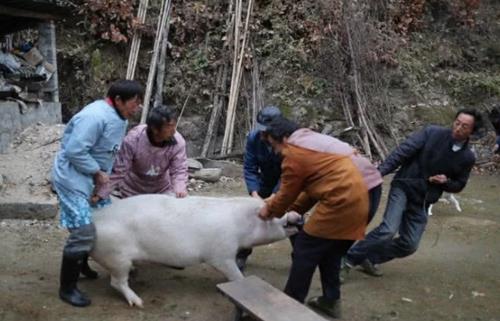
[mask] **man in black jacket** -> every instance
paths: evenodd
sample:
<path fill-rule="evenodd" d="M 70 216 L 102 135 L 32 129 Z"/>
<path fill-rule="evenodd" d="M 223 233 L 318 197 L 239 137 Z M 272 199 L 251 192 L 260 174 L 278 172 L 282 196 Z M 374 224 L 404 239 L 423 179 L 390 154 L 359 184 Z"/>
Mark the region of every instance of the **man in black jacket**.
<path fill-rule="evenodd" d="M 470 135 L 477 131 L 482 121 L 480 114 L 474 110 L 463 110 L 458 112 L 451 129 L 437 126 L 430 126 L 412 135 L 396 148 L 379 167 L 380 172 L 384 176 L 393 172 L 399 168 L 392 182 L 387 204 L 382 223 L 368 234 L 365 239 L 355 244 L 347 254 L 344 267 L 347 271 L 355 265 L 361 265 L 365 273 L 375 276 L 382 276 L 381 271 L 374 265 L 413 254 L 416 250 L 427 223 L 427 210 L 429 206 L 437 201 L 443 192 L 458 193 L 465 187 L 476 158 L 468 145 Z"/>

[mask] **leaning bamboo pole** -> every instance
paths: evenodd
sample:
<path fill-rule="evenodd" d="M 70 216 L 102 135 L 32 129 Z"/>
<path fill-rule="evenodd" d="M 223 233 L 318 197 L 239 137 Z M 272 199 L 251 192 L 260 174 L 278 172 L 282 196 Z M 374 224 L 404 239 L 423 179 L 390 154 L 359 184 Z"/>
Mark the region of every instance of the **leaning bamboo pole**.
<path fill-rule="evenodd" d="M 243 62 L 245 53 L 247 38 L 248 40 L 249 27 L 249 23 L 251 15 L 253 4 L 253 0 L 249 0 L 247 11 L 247 13 L 243 35 L 242 44 L 240 48 L 239 61 L 237 69 L 237 76 L 235 86 L 236 86 L 233 97 L 233 105 L 234 103 L 233 114 L 230 130 L 228 148 L 228 153 L 232 152 L 233 141 L 234 137 L 235 118 L 235 114 L 237 107 L 237 105 L 240 89 L 241 80 L 243 72 Z"/>
<path fill-rule="evenodd" d="M 222 145 L 221 150 L 221 155 L 227 154 L 228 150 L 229 141 L 229 137 L 231 130 L 231 124 L 234 120 L 234 115 L 235 111 L 234 109 L 233 98 L 235 86 L 239 48 L 240 40 L 239 42 L 240 34 L 241 11 L 242 9 L 241 0 L 235 0 L 234 28 L 233 51 L 233 60 L 229 100 L 226 115 L 226 120 L 224 133 Z"/>
<path fill-rule="evenodd" d="M 347 38 L 349 49 L 350 59 L 352 66 L 352 74 L 354 94 L 358 111 L 359 124 L 363 131 L 364 141 L 366 152 L 372 154 L 369 145 L 370 140 L 377 152 L 383 160 L 387 154 L 387 149 L 381 138 L 373 127 L 368 117 L 366 110 L 366 100 L 363 95 L 362 88 L 357 60 L 354 49 L 351 28 L 348 21 L 346 19 L 345 23 Z"/>
<path fill-rule="evenodd" d="M 241 20 L 242 5 L 241 0 L 236 0 L 237 2 L 235 25 L 235 37 L 233 70 L 231 87 L 226 118 L 226 126 L 221 150 L 221 154 L 224 155 L 231 152 L 233 143 L 234 131 L 235 115 L 239 93 L 239 87 L 241 82 L 242 70 L 243 70 L 242 65 L 244 58 L 244 54 L 249 31 L 249 23 L 253 6 L 253 0 L 249 0 L 248 5 L 243 37 L 241 45 L 239 45 L 240 40 L 239 31 L 239 24 Z"/>
<path fill-rule="evenodd" d="M 164 0 L 162 4 L 162 9 L 161 14 L 159 18 L 155 41 L 151 61 L 145 93 L 143 103 L 143 108 L 140 123 L 145 123 L 149 110 L 149 106 L 152 93 L 154 78 L 156 71 L 156 67 L 158 59 L 159 49 L 163 33 L 162 31 L 165 27 L 166 21 L 168 18 L 168 13 L 170 9 L 171 4 L 171 0 Z"/>
<path fill-rule="evenodd" d="M 154 101 L 154 106 L 163 104 L 163 87 L 165 76 L 166 56 L 168 44 L 168 38 L 170 27 L 170 17 L 171 5 L 167 13 L 166 26 L 163 30 L 162 38 L 161 43 L 161 49 L 160 53 L 158 66 L 156 74 L 156 89 Z"/>
<path fill-rule="evenodd" d="M 134 79 L 135 71 L 137 63 L 139 50 L 141 42 L 141 31 L 135 30 L 132 40 L 127 69 L 126 78 L 131 80 Z M 146 16 L 146 13 L 148 5 L 148 0 L 141 0 L 139 5 L 137 17 L 140 23 L 144 24 Z"/>
<path fill-rule="evenodd" d="M 216 84 L 213 97 L 212 111 L 208 126 L 207 133 L 205 137 L 204 142 L 201 153 L 201 157 L 207 157 L 209 148 L 214 135 L 216 135 L 219 122 L 220 111 L 223 107 L 225 100 L 222 93 L 226 91 L 228 65 L 226 61 L 223 65 L 219 65 L 216 80 Z M 226 39 L 228 42 L 231 37 L 233 32 L 233 28 L 234 18 L 232 14 L 232 10 L 234 3 L 232 0 L 229 5 L 228 15 L 226 22 Z M 226 43 L 224 47 L 227 45 Z"/>

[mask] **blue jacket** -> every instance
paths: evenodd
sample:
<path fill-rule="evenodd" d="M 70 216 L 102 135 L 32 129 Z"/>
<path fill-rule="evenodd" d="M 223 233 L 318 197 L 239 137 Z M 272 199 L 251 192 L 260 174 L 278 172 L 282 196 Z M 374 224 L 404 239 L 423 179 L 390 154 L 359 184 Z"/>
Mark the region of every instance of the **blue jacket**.
<path fill-rule="evenodd" d="M 114 107 L 110 106 L 103 100 L 98 100 L 88 105 L 75 115 L 66 126 L 59 151 L 55 159 L 52 173 L 53 183 L 80 194 L 88 199 L 92 194 L 94 188 L 93 175 L 100 170 L 110 174 L 115 156 L 120 147 L 125 134 L 128 122 L 120 117 Z"/>
<path fill-rule="evenodd" d="M 244 158 L 244 177 L 249 194 L 254 191 L 260 192 L 266 195 L 268 194 L 275 193 L 279 188 L 279 181 L 281 173 L 281 157 L 272 151 L 272 148 L 260 138 L 260 131 L 254 130 L 248 134 Z"/>
<path fill-rule="evenodd" d="M 384 176 L 399 168 L 391 184 L 402 188 L 408 195 L 409 202 L 420 204 L 424 203 L 428 205 L 436 202 L 441 196 L 442 192 L 458 193 L 464 188 L 467 182 L 476 158 L 466 142 L 462 148 L 456 152 L 452 151 L 453 142 L 451 129 L 437 126 L 429 126 L 424 129 L 413 134 L 396 148 L 379 167 L 380 172 Z M 440 174 L 445 174 L 449 180 L 444 184 L 432 184 L 428 182 L 428 177 Z"/>

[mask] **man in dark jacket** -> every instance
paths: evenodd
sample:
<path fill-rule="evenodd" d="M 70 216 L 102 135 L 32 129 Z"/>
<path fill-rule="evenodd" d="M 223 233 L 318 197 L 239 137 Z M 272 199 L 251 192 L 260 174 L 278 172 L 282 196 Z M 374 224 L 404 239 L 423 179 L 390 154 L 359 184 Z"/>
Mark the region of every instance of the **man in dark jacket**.
<path fill-rule="evenodd" d="M 413 254 L 416 250 L 427 223 L 427 210 L 430 205 L 436 202 L 444 191 L 451 193 L 458 193 L 465 187 L 476 158 L 468 145 L 470 135 L 477 131 L 481 123 L 481 115 L 474 110 L 464 110 L 458 112 L 451 129 L 437 126 L 429 126 L 411 136 L 394 150 L 379 167 L 380 172 L 384 176 L 393 172 L 399 168 L 391 184 L 387 205 L 382 223 L 368 234 L 365 239 L 359 242 L 350 249 L 347 255 L 344 268 L 348 270 L 356 265 L 361 265 L 365 273 L 375 276 L 382 276 L 381 272 L 375 264 L 381 264 L 396 258 L 401 258 Z"/>
<path fill-rule="evenodd" d="M 263 198 L 267 198 L 275 194 L 279 187 L 279 181 L 281 174 L 281 157 L 273 151 L 271 146 L 267 142 L 264 135 L 267 128 L 271 121 L 281 115 L 281 111 L 276 106 L 269 106 L 262 109 L 257 116 L 257 121 L 255 129 L 248 134 L 245 150 L 244 161 L 244 177 L 248 192 L 252 197 Z M 252 253 L 252 249 L 241 249 L 238 253 L 236 259 L 239 268 L 243 270 L 247 257 Z"/>
<path fill-rule="evenodd" d="M 281 173 L 281 160 L 279 155 L 274 152 L 263 136 L 268 124 L 275 118 L 282 115 L 280 111 L 277 107 L 269 106 L 262 109 L 258 114 L 256 128 L 248 135 L 245 149 L 244 162 L 244 177 L 248 192 L 253 197 L 268 198 L 278 190 L 279 186 L 279 180 Z"/>

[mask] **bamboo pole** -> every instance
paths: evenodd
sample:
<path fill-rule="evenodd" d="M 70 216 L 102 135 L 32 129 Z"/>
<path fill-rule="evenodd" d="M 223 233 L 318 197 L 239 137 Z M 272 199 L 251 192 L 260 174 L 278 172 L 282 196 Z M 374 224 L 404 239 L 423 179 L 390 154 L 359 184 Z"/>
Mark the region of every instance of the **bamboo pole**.
<path fill-rule="evenodd" d="M 347 33 L 349 50 L 352 67 L 352 73 L 354 84 L 354 94 L 356 98 L 356 103 L 358 110 L 358 115 L 361 128 L 364 130 L 377 151 L 377 152 L 382 159 L 386 158 L 387 153 L 384 149 L 379 141 L 380 137 L 375 134 L 370 122 L 368 119 L 365 108 L 366 104 L 363 96 L 360 82 L 359 69 L 354 51 L 352 40 L 351 29 L 348 21 L 345 19 L 346 33 Z M 371 153 L 366 137 L 364 137 L 365 153 Z"/>
<path fill-rule="evenodd" d="M 141 124 L 145 123 L 149 110 L 149 106 L 152 92 L 153 82 L 156 70 L 156 63 L 157 65 L 159 46 L 161 41 L 162 35 L 162 30 L 164 29 L 167 18 L 167 13 L 170 10 L 171 0 L 164 0 L 162 6 L 162 12 L 159 18 L 157 30 L 156 37 L 154 45 L 148 77 L 146 89 L 144 97 L 142 114 L 140 122 Z"/>
<path fill-rule="evenodd" d="M 176 131 L 183 115 L 184 111 L 191 96 L 191 92 L 189 92 L 188 96 L 187 96 L 183 105 L 180 113 L 177 119 L 176 126 Z"/>
<path fill-rule="evenodd" d="M 235 61 L 237 61 L 236 70 L 233 64 L 233 79 L 230 92 L 226 122 L 226 129 L 224 135 L 223 143 L 221 151 L 222 154 L 231 153 L 234 134 L 234 125 L 237 102 L 239 94 L 239 87 L 241 82 L 242 70 L 242 65 L 244 58 L 244 54 L 249 31 L 249 23 L 253 6 L 253 0 L 249 0 L 247 10 L 244 32 L 241 46 L 239 46 L 239 54 L 236 50 L 237 46 L 236 43 L 239 43 L 239 36 L 235 37 Z M 237 12 L 237 16 L 236 23 L 241 20 L 242 5 L 240 0 L 236 0 L 239 2 L 239 9 Z M 235 33 L 239 33 L 239 29 Z M 236 57 L 240 58 L 236 60 Z"/>
<path fill-rule="evenodd" d="M 212 138 L 217 131 L 217 127 L 219 117 L 223 104 L 223 99 L 220 94 L 225 88 L 227 80 L 227 73 L 228 65 L 224 64 L 219 67 L 217 78 L 215 91 L 213 99 L 213 104 L 212 111 L 208 126 L 207 133 L 205 137 L 204 142 L 201 153 L 201 157 L 207 157 L 208 152 Z"/>
<path fill-rule="evenodd" d="M 135 71 L 137 63 L 139 50 L 141 42 L 141 32 L 136 30 L 135 31 L 132 40 L 127 69 L 126 78 L 131 80 L 134 79 Z M 139 6 L 137 17 L 141 24 L 144 24 L 148 5 L 148 0 L 141 0 Z"/>
<path fill-rule="evenodd" d="M 249 30 L 248 32 L 249 22 L 250 18 L 253 4 L 253 0 L 249 0 L 248 5 L 244 31 L 243 34 L 243 39 L 240 48 L 239 58 L 238 63 L 234 94 L 233 95 L 233 103 L 234 105 L 232 119 L 230 128 L 228 148 L 228 153 L 231 153 L 233 144 L 234 137 L 235 117 L 240 89 L 241 82 L 243 70 L 242 65 L 244 58 L 245 51 L 246 47 L 246 43 L 248 36 Z"/>
<path fill-rule="evenodd" d="M 208 126 L 207 133 L 205 137 L 204 142 L 201 153 L 201 157 L 207 157 L 208 151 L 210 148 L 210 144 L 213 138 L 213 136 L 217 134 L 217 130 L 219 121 L 220 113 L 224 104 L 224 99 L 221 93 L 226 92 L 227 77 L 227 73 L 228 65 L 229 64 L 225 63 L 219 66 L 216 79 L 216 84 L 214 93 L 213 98 L 212 110 L 211 115 Z M 234 17 L 232 13 L 234 3 L 232 0 L 229 5 L 228 14 L 226 21 L 226 38 L 227 40 L 231 39 L 233 29 Z"/>
<path fill-rule="evenodd" d="M 170 7 L 167 13 L 166 24 L 166 28 L 163 30 L 160 55 L 159 60 L 156 76 L 156 89 L 154 101 L 154 106 L 162 105 L 163 101 L 163 87 L 165 76 L 166 55 L 168 44 L 168 38 L 170 27 L 170 13 L 172 5 Z"/>
<path fill-rule="evenodd" d="M 223 140 L 221 150 L 221 155 L 228 153 L 229 147 L 229 137 L 231 134 L 231 126 L 234 119 L 234 99 L 233 97 L 234 93 L 238 61 L 239 46 L 240 42 L 239 39 L 241 16 L 241 0 L 235 0 L 235 2 L 234 34 L 233 47 L 234 48 L 233 55 L 233 60 L 230 91 L 228 106 L 226 116 L 226 121 Z"/>

